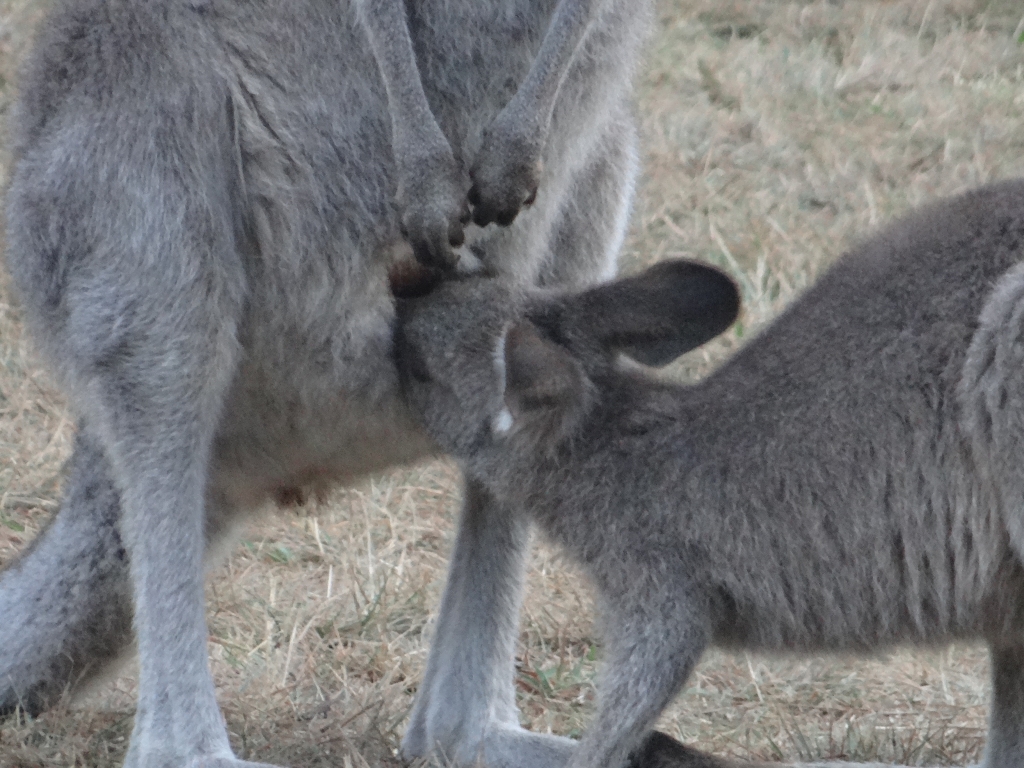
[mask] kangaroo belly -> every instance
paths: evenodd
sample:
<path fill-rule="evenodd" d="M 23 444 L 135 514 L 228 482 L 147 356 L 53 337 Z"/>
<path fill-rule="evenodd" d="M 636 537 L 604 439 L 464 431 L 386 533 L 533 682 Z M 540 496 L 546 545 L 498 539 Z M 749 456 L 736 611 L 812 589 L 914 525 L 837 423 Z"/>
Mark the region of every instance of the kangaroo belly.
<path fill-rule="evenodd" d="M 269 403 L 262 394 L 252 397 L 244 395 L 229 403 L 229 411 L 215 445 L 212 485 L 235 508 L 254 508 L 268 499 L 282 505 L 301 503 L 309 497 L 396 465 L 414 461 L 432 452 L 432 445 L 409 415 L 395 393 L 373 401 L 360 392 L 329 392 L 314 386 L 303 390 L 292 391 Z"/>
<path fill-rule="evenodd" d="M 409 462 L 428 453 L 432 446 L 406 408 L 400 392 L 391 346 L 393 308 L 385 277 L 366 267 L 348 281 L 335 278 L 327 270 L 295 295 L 279 296 L 275 300 L 292 307 L 285 313 L 280 307 L 250 306 L 243 329 L 243 357 L 227 401 L 215 446 L 215 472 L 219 481 L 238 502 L 251 505 L 269 496 L 286 498 L 305 489 L 320 490 L 399 463 Z M 275 302 L 274 296 L 263 296 L 266 302 Z"/>

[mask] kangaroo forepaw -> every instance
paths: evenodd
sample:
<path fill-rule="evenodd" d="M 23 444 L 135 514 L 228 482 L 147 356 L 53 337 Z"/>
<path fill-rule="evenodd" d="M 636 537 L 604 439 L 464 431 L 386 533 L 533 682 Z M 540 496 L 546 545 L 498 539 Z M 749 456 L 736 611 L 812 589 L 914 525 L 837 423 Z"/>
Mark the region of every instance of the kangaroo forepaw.
<path fill-rule="evenodd" d="M 409 242 L 418 261 L 428 267 L 449 271 L 453 269 L 460 258 L 455 249 L 465 242 L 464 229 L 470 220 L 469 206 L 466 200 L 466 190 L 469 184 L 465 171 L 454 158 L 450 149 L 446 146 L 438 150 L 404 160 L 397 199 L 402 212 L 401 217 L 402 232 Z"/>
<path fill-rule="evenodd" d="M 535 200 L 542 171 L 540 142 L 525 137 L 519 132 L 505 129 L 499 122 L 486 131 L 483 146 L 470 172 L 473 185 L 469 193 L 469 201 L 473 208 L 473 222 L 482 227 L 494 221 L 501 226 L 509 226 L 522 209 L 531 205 Z"/>

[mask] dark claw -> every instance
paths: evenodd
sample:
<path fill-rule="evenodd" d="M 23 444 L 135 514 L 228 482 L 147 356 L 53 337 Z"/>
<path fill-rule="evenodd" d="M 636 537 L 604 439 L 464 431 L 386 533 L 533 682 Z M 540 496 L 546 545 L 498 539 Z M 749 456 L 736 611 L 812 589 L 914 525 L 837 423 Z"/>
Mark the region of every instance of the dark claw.
<path fill-rule="evenodd" d="M 425 244 L 419 243 L 412 244 L 414 259 L 427 268 L 433 268 L 436 266 L 430 253 Z"/>
<path fill-rule="evenodd" d="M 518 209 L 509 209 L 498 213 L 495 219 L 499 225 L 499 226 L 506 227 L 510 226 L 518 215 Z"/>
<path fill-rule="evenodd" d="M 483 202 L 478 187 L 474 184 L 468 195 L 468 200 L 473 206 L 472 219 L 475 224 L 482 227 L 494 222 L 503 227 L 507 227 L 513 223 L 521 209 L 531 206 L 537 199 L 538 189 L 535 185 L 527 196 L 518 206 L 499 209 L 493 204 Z"/>
<path fill-rule="evenodd" d="M 488 206 L 478 205 L 473 210 L 473 222 L 480 227 L 484 227 L 494 221 L 495 217 L 492 211 Z"/>

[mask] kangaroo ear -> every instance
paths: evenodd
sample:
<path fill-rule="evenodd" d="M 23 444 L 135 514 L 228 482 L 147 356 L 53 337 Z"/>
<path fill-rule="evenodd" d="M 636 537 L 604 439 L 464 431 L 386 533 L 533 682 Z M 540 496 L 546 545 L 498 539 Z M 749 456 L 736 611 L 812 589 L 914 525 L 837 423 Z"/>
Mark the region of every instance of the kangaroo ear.
<path fill-rule="evenodd" d="M 534 325 L 527 321 L 520 321 L 508 330 L 504 343 L 505 385 L 504 398 L 511 420 L 517 431 L 527 429 L 550 445 L 567 434 L 589 403 L 591 385 L 579 365 L 567 350 L 541 336 Z"/>
<path fill-rule="evenodd" d="M 555 336 L 565 338 L 570 345 L 595 342 L 605 349 L 624 353 L 647 365 L 662 366 L 720 334 L 733 323 L 739 313 L 740 299 L 736 284 L 722 271 L 699 262 L 676 260 L 659 263 L 636 275 L 601 285 L 567 298 L 554 318 L 540 320 L 547 328 L 553 319 Z"/>

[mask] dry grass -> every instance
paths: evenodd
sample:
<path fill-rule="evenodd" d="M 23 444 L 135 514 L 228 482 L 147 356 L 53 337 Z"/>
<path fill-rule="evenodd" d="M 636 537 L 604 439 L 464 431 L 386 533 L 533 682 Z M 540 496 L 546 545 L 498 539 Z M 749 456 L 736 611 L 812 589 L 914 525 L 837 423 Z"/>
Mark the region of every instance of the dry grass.
<path fill-rule="evenodd" d="M 625 255 L 627 268 L 679 253 L 725 265 L 742 283 L 747 308 L 737 329 L 676 365 L 673 374 L 688 378 L 705 372 L 812 281 L 854 239 L 920 202 L 1024 170 L 1024 46 L 1017 42 L 1024 28 L 1020 0 L 916 0 L 789 3 L 766 0 L 662 0 L 659 30 L 638 98 L 646 143 L 646 170 Z M 298 515 L 282 515 L 256 527 L 209 584 L 210 649 L 220 694 L 236 748 L 244 757 L 295 766 L 391 764 L 426 653 L 432 613 L 438 603 L 459 493 L 451 465 L 434 464 L 368 481 Z M 719 753 L 775 759 L 833 757 L 952 764 L 978 759 L 983 739 L 987 662 L 981 647 L 901 652 L 869 660 L 841 658 L 780 659 L 710 653 L 661 724 L 669 732 Z M 37 531 L 59 498 L 60 466 L 69 449 L 72 426 L 63 402 L 34 358 L 6 290 L 0 293 L 0 562 L 8 558 Z M 540 545 L 533 557 L 519 652 L 518 687 L 524 722 L 534 729 L 574 735 L 585 725 L 593 698 L 596 649 L 589 592 L 577 573 L 551 549 Z M 123 755 L 131 723 L 133 680 L 127 675 L 74 707 L 0 724 L 0 766 L 117 766 Z M 12 64 L 22 50 L 40 4 L 21 0 L 0 0 L 0 110 L 9 105 Z"/>

